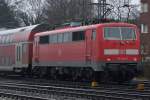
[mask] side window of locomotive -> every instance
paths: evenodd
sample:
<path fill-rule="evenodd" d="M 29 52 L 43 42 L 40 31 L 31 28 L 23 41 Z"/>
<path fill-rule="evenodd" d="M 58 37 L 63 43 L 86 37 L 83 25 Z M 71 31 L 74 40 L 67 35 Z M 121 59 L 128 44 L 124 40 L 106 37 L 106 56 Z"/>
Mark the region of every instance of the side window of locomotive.
<path fill-rule="evenodd" d="M 46 36 L 41 36 L 40 39 L 39 43 L 42 44 L 48 44 L 49 42 L 49 36 L 48 35 Z"/>
<path fill-rule="evenodd" d="M 58 43 L 62 43 L 63 41 L 63 34 L 58 34 Z"/>
<path fill-rule="evenodd" d="M 72 41 L 72 33 L 64 33 L 64 35 L 63 42 L 67 42 Z"/>
<path fill-rule="evenodd" d="M 56 35 L 58 34 L 53 34 L 55 35 L 50 35 L 50 43 L 57 43 L 58 36 Z"/>
<path fill-rule="evenodd" d="M 92 30 L 92 40 L 96 40 L 96 30 Z"/>
<path fill-rule="evenodd" d="M 73 32 L 72 35 L 72 41 L 78 41 L 85 40 L 85 34 L 84 33 L 86 32 L 82 31 L 77 31 L 79 32 Z"/>

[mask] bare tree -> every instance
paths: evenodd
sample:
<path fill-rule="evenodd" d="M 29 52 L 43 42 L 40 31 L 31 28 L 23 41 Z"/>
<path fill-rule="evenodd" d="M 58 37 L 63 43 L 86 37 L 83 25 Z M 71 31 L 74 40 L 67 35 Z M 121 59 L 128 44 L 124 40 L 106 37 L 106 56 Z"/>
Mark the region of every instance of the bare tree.
<path fill-rule="evenodd" d="M 114 5 L 114 8 L 111 13 L 111 16 L 110 17 L 114 19 L 123 20 L 137 19 L 139 14 L 139 9 L 138 11 L 139 5 L 137 5 L 131 4 L 132 0 L 123 0 L 125 1 L 121 0 L 108 0 L 108 3 L 112 5 L 113 7 Z M 126 1 L 128 2 L 125 2 Z"/>
<path fill-rule="evenodd" d="M 61 23 L 68 20 L 73 19 L 84 19 L 89 17 L 92 16 L 91 11 L 91 6 L 89 6 L 89 3 L 92 1 L 90 0 L 46 0 L 46 4 L 45 15 L 46 19 L 51 23 L 58 24 L 56 23 Z"/>
<path fill-rule="evenodd" d="M 15 14 L 20 22 L 22 22 L 23 25 L 26 26 L 34 24 L 41 23 L 43 18 L 42 19 L 44 4 L 44 0 L 27 0 L 29 1 L 25 0 L 8 0 L 10 5 L 12 6 L 14 11 L 15 11 Z"/>
<path fill-rule="evenodd" d="M 89 4 L 94 0 L 27 0 L 6 0 L 14 11 L 16 17 L 23 27 L 24 26 L 40 23 L 47 22 L 48 22 L 51 24 L 63 23 L 64 22 L 68 20 L 77 19 L 87 19 L 95 17 L 94 14 L 97 11 Z M 121 0 L 107 0 L 107 3 L 111 5 L 111 13 L 110 10 L 108 15 L 107 13 L 107 18 L 108 16 L 111 17 L 113 19 L 123 19 L 123 17 L 129 18 L 137 18 L 138 16 L 138 12 L 137 7 L 132 5 L 133 6 L 128 7 L 127 4 L 125 7 L 125 3 Z M 133 0 L 130 0 L 129 4 L 130 2 Z"/>
<path fill-rule="evenodd" d="M 12 7 L 8 4 L 8 1 L 2 0 L 0 0 L 0 27 L 7 28 L 14 28 L 19 26 L 19 24 L 16 18 L 13 9 L 12 11 Z"/>

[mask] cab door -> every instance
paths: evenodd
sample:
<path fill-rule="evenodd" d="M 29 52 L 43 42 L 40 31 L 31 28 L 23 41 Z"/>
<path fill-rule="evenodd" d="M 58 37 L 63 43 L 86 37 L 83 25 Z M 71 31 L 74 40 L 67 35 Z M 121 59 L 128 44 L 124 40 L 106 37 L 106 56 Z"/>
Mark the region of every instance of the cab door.
<path fill-rule="evenodd" d="M 21 67 L 22 63 L 22 44 L 21 43 L 17 43 L 16 46 L 16 65 L 17 67 Z"/>
<path fill-rule="evenodd" d="M 86 52 L 85 56 L 86 64 L 91 64 L 92 60 L 92 30 L 87 30 L 86 33 Z"/>

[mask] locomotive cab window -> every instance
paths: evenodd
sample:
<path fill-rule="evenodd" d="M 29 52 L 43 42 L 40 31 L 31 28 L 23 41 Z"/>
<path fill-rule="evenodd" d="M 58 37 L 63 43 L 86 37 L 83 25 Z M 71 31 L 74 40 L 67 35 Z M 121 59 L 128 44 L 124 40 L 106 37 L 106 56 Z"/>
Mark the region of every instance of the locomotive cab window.
<path fill-rule="evenodd" d="M 123 40 L 135 40 L 136 38 L 136 34 L 134 29 L 130 28 L 121 28 L 122 41 Z"/>
<path fill-rule="evenodd" d="M 42 44 L 48 44 L 49 42 L 49 36 L 48 35 L 46 36 L 41 36 L 40 39 L 39 43 Z"/>
<path fill-rule="evenodd" d="M 108 27 L 104 29 L 104 38 L 107 40 L 135 40 L 136 38 L 136 33 L 134 29 L 129 27 Z"/>
<path fill-rule="evenodd" d="M 104 38 L 107 40 L 121 40 L 121 38 L 120 29 L 118 28 L 105 28 L 104 31 Z"/>
<path fill-rule="evenodd" d="M 85 34 L 84 33 L 86 32 L 82 31 L 77 31 L 79 32 L 73 32 L 72 35 L 72 41 L 78 41 L 85 40 Z"/>

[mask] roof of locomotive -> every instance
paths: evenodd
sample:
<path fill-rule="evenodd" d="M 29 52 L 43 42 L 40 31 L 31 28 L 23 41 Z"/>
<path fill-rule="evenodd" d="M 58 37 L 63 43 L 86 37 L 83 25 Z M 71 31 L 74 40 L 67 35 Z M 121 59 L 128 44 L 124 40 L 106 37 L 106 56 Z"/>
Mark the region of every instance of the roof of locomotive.
<path fill-rule="evenodd" d="M 135 27 L 137 26 L 133 24 L 118 22 L 120 23 L 113 22 L 115 23 L 106 23 L 96 24 L 84 26 L 72 27 L 61 29 L 52 30 L 44 32 L 41 32 L 34 35 L 36 36 L 40 36 L 52 34 L 59 33 L 72 32 L 77 31 L 81 31 L 89 29 L 94 29 L 101 26 L 110 27 L 118 27 L 116 26 L 125 27 Z"/>
<path fill-rule="evenodd" d="M 17 42 L 21 41 L 19 42 L 23 41 L 21 42 L 27 41 L 31 40 L 29 39 L 32 38 L 35 33 L 42 31 L 44 31 L 45 28 L 43 27 L 50 27 L 45 25 L 48 25 L 46 24 L 39 24 L 35 25 L 24 27 L 19 28 L 15 29 L 6 30 L 4 31 L 0 31 L 0 38 L 1 38 L 0 42 L 3 42 L 2 38 L 3 40 L 4 38 L 4 42 L 6 38 L 9 42 L 10 37 L 13 42 Z"/>

